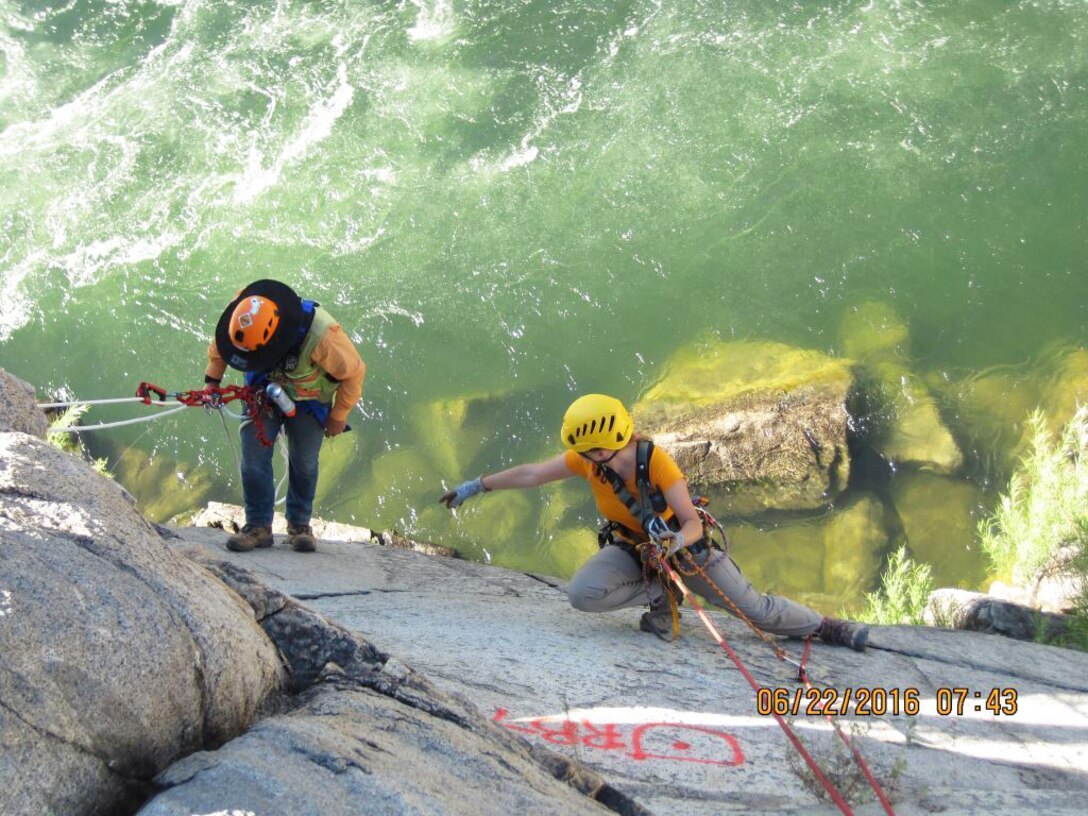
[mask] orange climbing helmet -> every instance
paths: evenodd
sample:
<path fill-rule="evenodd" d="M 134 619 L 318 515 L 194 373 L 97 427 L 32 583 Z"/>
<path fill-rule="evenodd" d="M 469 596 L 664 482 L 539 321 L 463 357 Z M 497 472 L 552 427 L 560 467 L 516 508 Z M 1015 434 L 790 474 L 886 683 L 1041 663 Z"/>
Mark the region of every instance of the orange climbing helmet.
<path fill-rule="evenodd" d="M 243 351 L 254 352 L 269 342 L 275 333 L 280 321 L 280 309 L 272 299 L 254 295 L 240 301 L 234 309 L 230 318 L 229 331 L 230 339 L 234 346 Z"/>
<path fill-rule="evenodd" d="M 219 354 L 228 365 L 243 371 L 265 371 L 275 367 L 299 343 L 307 328 L 301 299 L 290 287 L 278 281 L 266 279 L 253 282 L 238 292 L 226 308 L 217 323 L 215 341 Z"/>
<path fill-rule="evenodd" d="M 618 450 L 626 446 L 633 436 L 633 423 L 624 405 L 616 398 L 600 394 L 587 394 L 574 401 L 568 408 L 563 419 L 561 434 L 565 446 L 580 453 L 596 448 Z"/>

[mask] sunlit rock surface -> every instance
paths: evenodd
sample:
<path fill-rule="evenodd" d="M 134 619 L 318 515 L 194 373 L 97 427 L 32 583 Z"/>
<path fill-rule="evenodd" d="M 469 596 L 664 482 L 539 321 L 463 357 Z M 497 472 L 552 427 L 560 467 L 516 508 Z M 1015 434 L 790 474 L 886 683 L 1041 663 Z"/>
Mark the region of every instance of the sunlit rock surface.
<path fill-rule="evenodd" d="M 139 800 L 154 773 L 182 755 L 233 738 L 252 723 L 267 698 L 283 685 L 284 672 L 275 648 L 254 621 L 252 610 L 205 570 L 165 546 L 158 532 L 136 511 L 131 495 L 77 458 L 25 433 L 0 431 L 0 675 L 0 812 L 13 814 L 118 812 Z M 8 418 L 7 403 L 0 403 L 0 417 Z"/>
<path fill-rule="evenodd" d="M 322 542 L 313 556 L 293 553 L 279 540 L 273 548 L 238 555 L 224 551 L 222 532 L 179 527 L 175 533 L 213 559 L 223 559 L 297 598 L 431 680 L 440 691 L 462 695 L 510 734 L 580 761 L 650 812 L 675 816 L 709 816 L 725 813 L 838 814 L 832 803 L 818 799 L 797 775 L 788 742 L 772 718 L 757 713 L 756 695 L 694 614 L 684 607 L 680 640 L 668 645 L 638 630 L 639 608 L 593 615 L 571 609 L 560 581 L 460 560 L 428 558 L 415 553 L 354 543 Z M 807 664 L 814 681 L 835 691 L 879 687 L 891 695 L 917 694 L 921 710 L 913 717 L 904 713 L 850 717 L 843 722 L 901 814 L 1081 814 L 1088 785 L 1088 655 L 972 632 L 906 627 L 875 627 L 864 655 L 815 642 Z M 715 610 L 710 617 L 760 685 L 797 692 L 796 671 L 737 621 Z M 790 720 L 821 762 L 836 764 L 835 780 L 855 786 L 850 798 L 856 814 L 882 814 L 821 717 L 801 715 Z M 202 761 L 215 765 L 216 785 L 245 784 L 249 767 L 228 748 Z M 1013 689 L 1016 704 L 1002 698 L 1010 713 L 993 714 L 984 706 L 992 689 Z M 271 744 L 270 731 L 254 735 L 254 752 Z M 795 660 L 801 656 L 801 642 L 779 641 Z M 386 734 L 367 735 L 355 736 L 381 746 Z M 954 687 L 968 689 L 963 700 L 953 694 Z"/>
<path fill-rule="evenodd" d="M 48 424 L 44 413 L 36 407 L 36 400 L 33 386 L 0 368 L 0 406 L 3 406 L 0 418 L 0 432 L 15 431 L 31 435 L 40 438 L 44 438 Z"/>
<path fill-rule="evenodd" d="M 166 789 L 140 811 L 146 813 L 249 812 L 299 814 L 525 813 L 529 814 L 622 812 L 636 816 L 646 811 L 581 764 L 525 742 L 477 711 L 469 701 L 451 697 L 358 635 L 330 623 L 296 601 L 253 581 L 235 566 L 200 559 L 198 549 L 172 536 L 175 547 L 167 547 L 163 531 L 138 514 L 131 495 L 78 459 L 20 431 L 0 431 L 0 701 L 0 813 L 15 815 L 133 813 L 155 790 Z M 33 392 L 21 389 L 0 402 L 0 427 L 11 427 L 11 418 L 34 410 Z M 324 534 L 354 534 L 331 525 L 320 525 Z M 226 529 L 202 528 L 225 540 Z"/>

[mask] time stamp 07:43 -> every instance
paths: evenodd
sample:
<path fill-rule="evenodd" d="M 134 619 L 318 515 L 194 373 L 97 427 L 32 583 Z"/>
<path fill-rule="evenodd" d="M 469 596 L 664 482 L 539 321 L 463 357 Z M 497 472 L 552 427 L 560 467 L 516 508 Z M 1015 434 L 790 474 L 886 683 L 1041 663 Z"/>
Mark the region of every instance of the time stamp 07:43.
<path fill-rule="evenodd" d="M 868 687 L 822 688 L 798 686 L 794 688 L 778 687 L 760 687 L 756 694 L 757 714 L 762 715 L 794 716 L 820 714 L 866 716 L 902 715 L 912 716 L 920 713 L 922 698 L 921 691 L 914 687 Z M 973 712 L 987 712 L 995 716 L 1012 716 L 1018 712 L 1018 691 L 1010 687 L 994 687 L 982 690 L 975 690 L 965 687 L 938 687 L 934 694 L 935 709 L 938 716 L 960 716 Z"/>

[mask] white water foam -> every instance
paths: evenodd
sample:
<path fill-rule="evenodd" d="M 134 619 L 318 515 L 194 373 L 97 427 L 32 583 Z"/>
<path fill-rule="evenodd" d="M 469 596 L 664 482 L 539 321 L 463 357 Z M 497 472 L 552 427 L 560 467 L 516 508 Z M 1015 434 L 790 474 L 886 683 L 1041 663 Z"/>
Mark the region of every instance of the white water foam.
<path fill-rule="evenodd" d="M 313 104 L 299 134 L 286 145 L 268 167 L 262 166 L 262 157 L 257 149 L 252 149 L 245 170 L 237 179 L 233 197 L 234 203 L 251 203 L 266 190 L 275 185 L 288 165 L 304 157 L 311 149 L 329 136 L 335 123 L 354 100 L 354 89 L 348 79 L 346 65 L 339 63 L 337 73 L 338 84 L 331 97 Z"/>
<path fill-rule="evenodd" d="M 435 41 L 447 38 L 453 34 L 455 29 L 454 15 L 451 0 L 434 0 L 433 4 L 429 5 L 421 0 L 411 0 L 419 10 L 415 25 L 407 31 L 408 38 L 412 41 Z"/>

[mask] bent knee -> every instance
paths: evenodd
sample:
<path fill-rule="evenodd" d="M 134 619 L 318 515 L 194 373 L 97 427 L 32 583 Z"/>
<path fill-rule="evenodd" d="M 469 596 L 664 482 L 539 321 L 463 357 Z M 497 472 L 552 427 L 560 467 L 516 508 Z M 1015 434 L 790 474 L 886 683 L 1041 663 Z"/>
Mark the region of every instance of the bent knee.
<path fill-rule="evenodd" d="M 568 588 L 568 599 L 571 606 L 578 611 L 591 612 L 597 612 L 606 611 L 611 608 L 607 601 L 610 592 L 607 588 L 598 586 L 579 585 L 572 583 Z"/>

